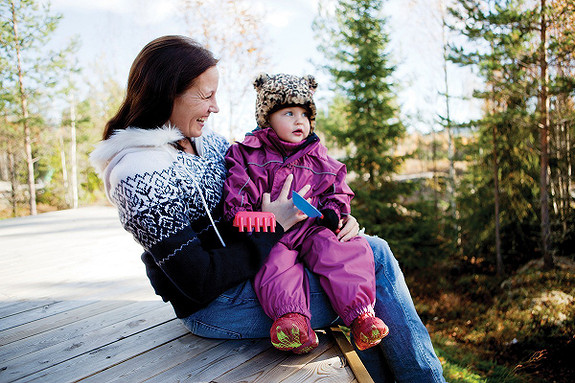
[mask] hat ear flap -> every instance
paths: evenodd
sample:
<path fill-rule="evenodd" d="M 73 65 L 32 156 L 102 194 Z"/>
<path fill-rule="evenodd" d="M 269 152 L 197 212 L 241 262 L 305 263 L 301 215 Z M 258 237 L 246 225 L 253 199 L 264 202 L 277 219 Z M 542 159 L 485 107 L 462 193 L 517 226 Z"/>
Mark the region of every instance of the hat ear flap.
<path fill-rule="evenodd" d="M 268 74 L 264 73 L 260 73 L 255 79 L 253 83 L 253 85 L 256 90 L 259 90 L 270 78 L 270 76 Z"/>
<path fill-rule="evenodd" d="M 308 75 L 303 78 L 307 81 L 308 85 L 309 88 L 312 94 L 315 93 L 316 90 L 318 86 L 318 84 L 314 76 L 310 75 Z"/>

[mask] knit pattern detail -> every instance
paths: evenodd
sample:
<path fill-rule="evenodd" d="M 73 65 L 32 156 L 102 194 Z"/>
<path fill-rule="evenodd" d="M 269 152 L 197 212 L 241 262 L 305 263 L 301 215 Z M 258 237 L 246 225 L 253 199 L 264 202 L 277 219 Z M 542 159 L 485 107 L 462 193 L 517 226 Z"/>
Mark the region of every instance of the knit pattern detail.
<path fill-rule="evenodd" d="M 206 222 L 206 227 L 195 225 L 196 234 L 212 228 L 210 222 L 199 218 L 208 216 L 198 191 L 202 193 L 208 208 L 212 213 L 220 202 L 227 171 L 222 159 L 228 145 L 224 138 L 214 135 L 206 137 L 203 157 L 193 156 L 179 151 L 171 164 L 158 164 L 158 170 L 138 172 L 119 181 L 110 195 L 116 203 L 122 224 L 144 248 L 149 250 L 151 247 L 193 223 Z M 220 216 L 214 216 L 214 220 L 218 223 Z M 167 254 L 164 259 L 170 258 L 171 254 Z"/>
<path fill-rule="evenodd" d="M 198 237 L 194 237 L 191 239 L 183 244 L 172 253 L 158 262 L 158 265 L 162 266 L 163 265 L 172 257 L 176 255 L 177 253 L 181 251 L 187 246 L 194 242 L 199 240 Z"/>

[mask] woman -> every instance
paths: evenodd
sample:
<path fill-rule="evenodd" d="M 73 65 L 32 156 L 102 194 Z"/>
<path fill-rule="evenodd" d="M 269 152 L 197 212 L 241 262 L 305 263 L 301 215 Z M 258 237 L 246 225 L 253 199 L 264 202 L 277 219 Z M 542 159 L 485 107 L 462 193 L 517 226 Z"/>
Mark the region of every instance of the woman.
<path fill-rule="evenodd" d="M 217 61 L 210 52 L 189 38 L 178 36 L 165 36 L 150 42 L 136 57 L 129 74 L 126 98 L 116 115 L 108 122 L 101 142 L 90 158 L 104 180 L 108 198 L 117 206 L 122 224 L 145 249 L 142 259 L 155 292 L 172 305 L 176 314 L 191 332 L 199 336 L 219 338 L 240 338 L 267 337 L 271 321 L 261 308 L 249 281 L 257 272 L 273 246 L 289 228 L 306 217 L 298 211 L 288 197 L 292 182 L 289 176 L 278 199 L 270 201 L 269 193 L 263 196 L 262 210 L 275 213 L 277 224 L 275 233 L 241 233 L 220 220 L 222 213 L 222 187 L 226 177 L 224 155 L 229 146 L 225 138 L 203 129 L 210 114 L 219 112 L 216 100 L 218 81 Z M 376 312 L 389 325 L 390 335 L 383 340 L 380 346 L 361 352 L 360 356 L 376 381 L 383 381 L 390 370 L 384 367 L 382 352 L 395 380 L 405 382 L 443 382 L 441 366 L 434 352 L 427 332 L 416 312 L 399 267 L 386 242 L 378 238 L 366 236 L 374 254 L 376 269 Z M 325 327 L 337 320 L 317 277 L 309 273 L 313 328 Z M 358 226 L 354 218 L 349 218 L 343 225 L 339 234 L 340 240 L 347 240 L 357 234 Z M 298 192 L 304 196 L 310 186 L 306 186 Z"/>

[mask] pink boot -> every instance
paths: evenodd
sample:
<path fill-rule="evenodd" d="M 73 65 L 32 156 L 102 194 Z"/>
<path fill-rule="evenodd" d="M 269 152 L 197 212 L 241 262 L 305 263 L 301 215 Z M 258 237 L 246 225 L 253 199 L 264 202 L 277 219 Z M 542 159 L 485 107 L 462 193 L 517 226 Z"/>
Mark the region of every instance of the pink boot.
<path fill-rule="evenodd" d="M 303 354 L 308 352 L 318 346 L 318 337 L 308 324 L 309 320 L 303 315 L 296 313 L 288 313 L 275 320 L 270 330 L 270 336 L 272 345 L 279 350 L 286 351 L 292 351 L 297 354 Z M 307 332 L 309 328 L 314 335 Z"/>
<path fill-rule="evenodd" d="M 379 344 L 384 337 L 388 335 L 389 329 L 382 320 L 378 318 L 372 313 L 368 312 L 360 315 L 351 323 L 351 334 L 352 332 L 354 342 L 359 350 L 364 350 Z"/>
<path fill-rule="evenodd" d="M 306 317 L 307 326 L 308 330 L 308 338 L 310 339 L 301 346 L 293 350 L 292 351 L 296 354 L 305 354 L 310 352 L 314 349 L 319 345 L 319 340 L 317 335 L 313 329 L 312 330 L 311 324 L 308 318 Z"/>

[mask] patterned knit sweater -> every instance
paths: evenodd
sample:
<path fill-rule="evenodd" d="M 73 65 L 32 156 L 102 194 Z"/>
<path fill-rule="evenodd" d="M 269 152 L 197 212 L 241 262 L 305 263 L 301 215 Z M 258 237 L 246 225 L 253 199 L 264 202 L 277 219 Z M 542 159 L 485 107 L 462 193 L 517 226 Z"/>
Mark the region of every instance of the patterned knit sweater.
<path fill-rule="evenodd" d="M 222 210 L 221 196 L 226 174 L 224 157 L 229 145 L 223 137 L 207 131 L 203 136 L 195 141 L 198 157 L 176 149 L 171 145 L 183 138 L 179 130 L 165 126 L 159 129 L 149 130 L 129 128 L 117 132 L 105 141 L 99 142 L 90 159 L 104 181 L 107 196 L 117 208 L 122 225 L 145 250 L 142 259 L 145 264 L 148 277 L 157 294 L 171 303 L 178 317 L 183 318 L 205 306 L 226 290 L 254 276 L 267 256 L 271 248 L 282 236 L 283 228 L 278 224 L 275 233 L 262 233 L 244 234 L 221 220 Z"/>

